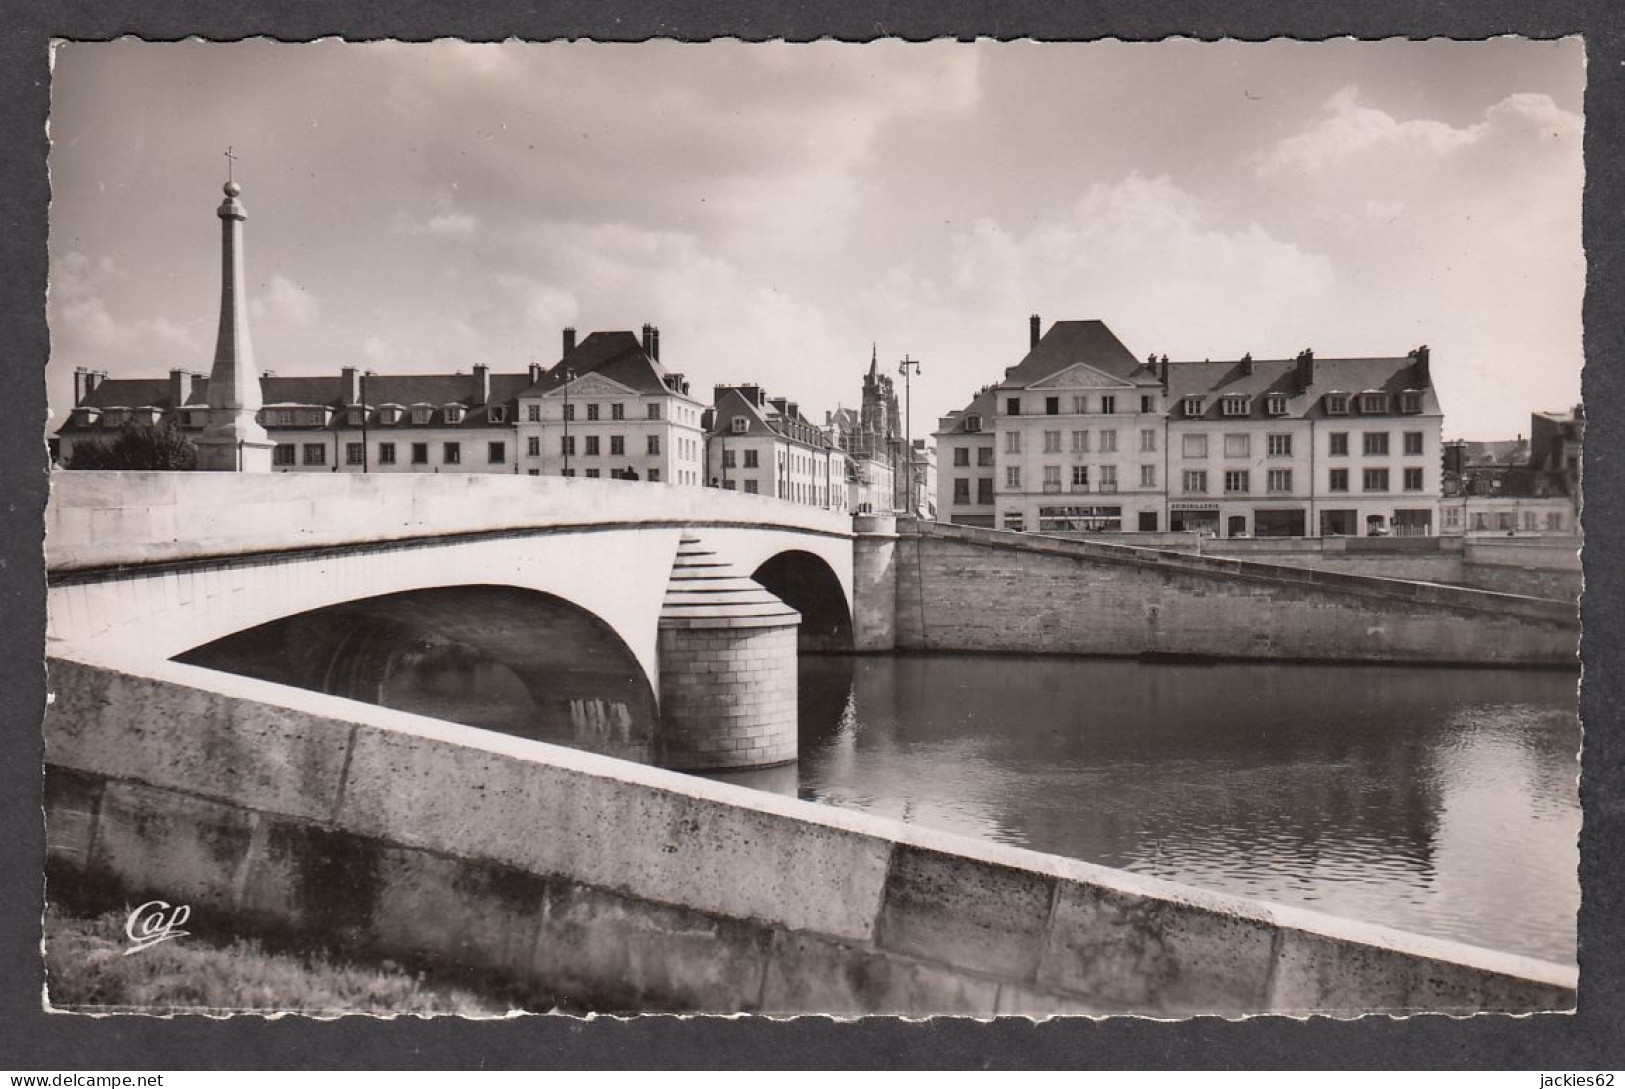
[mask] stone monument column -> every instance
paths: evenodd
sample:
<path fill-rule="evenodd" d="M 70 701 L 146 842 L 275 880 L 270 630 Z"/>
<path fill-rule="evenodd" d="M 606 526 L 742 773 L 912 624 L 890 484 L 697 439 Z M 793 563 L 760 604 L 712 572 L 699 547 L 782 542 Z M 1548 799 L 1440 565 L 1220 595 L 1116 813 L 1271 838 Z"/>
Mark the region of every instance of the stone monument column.
<path fill-rule="evenodd" d="M 248 324 L 248 301 L 244 273 L 242 235 L 246 212 L 237 198 L 242 188 L 231 180 L 224 187 L 225 198 L 216 212 L 222 224 L 222 288 L 217 342 L 208 390 L 209 421 L 197 441 L 199 470 L 270 472 L 274 443 L 256 417 L 262 404 L 259 375 L 255 362 Z"/>

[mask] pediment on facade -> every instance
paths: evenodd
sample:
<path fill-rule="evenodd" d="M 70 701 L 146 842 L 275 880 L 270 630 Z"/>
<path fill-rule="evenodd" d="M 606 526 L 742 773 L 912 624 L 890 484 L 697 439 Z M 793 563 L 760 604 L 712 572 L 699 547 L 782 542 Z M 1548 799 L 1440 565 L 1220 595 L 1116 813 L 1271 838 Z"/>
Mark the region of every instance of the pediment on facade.
<path fill-rule="evenodd" d="M 1030 389 L 1133 389 L 1133 383 L 1108 374 L 1086 364 L 1078 363 L 1031 384 Z"/>
<path fill-rule="evenodd" d="M 634 398 L 640 396 L 635 390 L 598 374 L 588 374 L 549 392 L 544 396 L 563 398 L 566 389 L 571 398 L 595 396 L 618 396 Z"/>

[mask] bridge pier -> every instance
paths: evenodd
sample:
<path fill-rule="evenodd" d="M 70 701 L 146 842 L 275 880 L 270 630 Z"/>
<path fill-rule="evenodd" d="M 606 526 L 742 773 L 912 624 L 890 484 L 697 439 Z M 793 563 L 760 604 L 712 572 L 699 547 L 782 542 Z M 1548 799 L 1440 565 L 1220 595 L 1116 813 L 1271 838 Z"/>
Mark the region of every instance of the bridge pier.
<path fill-rule="evenodd" d="M 797 758 L 798 724 L 797 687 L 799 613 L 721 559 L 693 536 L 683 535 L 659 623 L 660 717 L 655 760 L 662 767 L 684 770 L 754 767 L 791 762 Z"/>
<path fill-rule="evenodd" d="M 890 652 L 897 648 L 896 571 L 896 516 L 888 514 L 859 514 L 854 517 L 853 562 L 853 600 L 852 619 L 854 649 L 859 652 Z"/>

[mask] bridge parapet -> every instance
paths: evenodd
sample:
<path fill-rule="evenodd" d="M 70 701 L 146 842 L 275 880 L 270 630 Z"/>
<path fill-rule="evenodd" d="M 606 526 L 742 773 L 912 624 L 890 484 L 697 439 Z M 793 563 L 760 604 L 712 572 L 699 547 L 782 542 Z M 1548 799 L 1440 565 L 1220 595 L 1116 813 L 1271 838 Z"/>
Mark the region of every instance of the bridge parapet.
<path fill-rule="evenodd" d="M 466 474 L 239 474 L 85 471 L 54 474 L 47 515 L 45 547 L 48 571 L 57 572 L 367 543 L 515 531 L 566 530 L 585 525 L 730 527 L 779 529 L 850 538 L 852 521 L 844 512 L 803 506 L 767 497 L 712 489 L 618 480 Z"/>

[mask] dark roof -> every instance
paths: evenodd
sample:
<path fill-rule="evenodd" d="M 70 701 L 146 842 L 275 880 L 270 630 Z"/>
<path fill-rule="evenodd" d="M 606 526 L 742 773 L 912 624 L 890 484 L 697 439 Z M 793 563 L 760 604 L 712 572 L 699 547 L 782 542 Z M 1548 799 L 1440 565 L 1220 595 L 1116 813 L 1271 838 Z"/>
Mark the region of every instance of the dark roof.
<path fill-rule="evenodd" d="M 172 403 L 170 382 L 168 378 L 150 379 L 117 379 L 110 378 L 102 380 L 81 402 L 82 406 L 105 408 L 114 407 L 135 408 L 152 406 L 168 410 L 177 406 Z M 183 390 L 190 392 L 190 378 L 183 375 L 182 382 Z M 198 403 L 193 400 L 182 403 Z"/>
<path fill-rule="evenodd" d="M 1368 391 L 1382 391 L 1394 394 L 1411 389 L 1423 392 L 1421 415 L 1437 415 L 1441 411 L 1431 384 L 1420 384 L 1412 357 L 1350 359 L 1312 359 L 1312 382 L 1305 388 L 1298 379 L 1300 363 L 1296 360 L 1253 360 L 1250 375 L 1243 361 L 1174 361 L 1167 364 L 1170 416 L 1180 419 L 1224 419 L 1269 418 L 1263 393 L 1279 393 L 1287 395 L 1286 418 L 1327 418 L 1323 396 L 1330 391 L 1357 394 Z M 1219 409 L 1220 398 L 1238 393 L 1250 398 L 1247 416 L 1226 416 Z M 1186 416 L 1181 402 L 1192 395 L 1205 398 L 1199 417 Z M 1359 417 L 1358 409 L 1352 405 L 1348 417 Z"/>
<path fill-rule="evenodd" d="M 964 410 L 944 418 L 936 434 L 941 435 L 980 433 L 992 435 L 993 429 L 986 424 L 994 414 L 996 391 L 993 387 L 988 387 L 977 394 Z M 966 418 L 975 414 L 983 418 L 983 424 L 979 432 L 968 432 L 965 427 Z"/>
<path fill-rule="evenodd" d="M 821 449 L 837 449 L 820 428 L 805 419 L 798 410 L 792 417 L 782 412 L 770 402 L 759 406 L 733 386 L 719 389 L 710 431 L 711 435 L 724 436 L 739 434 L 758 435 L 768 434 Z M 744 433 L 732 431 L 732 418 L 743 415 L 750 422 Z"/>
<path fill-rule="evenodd" d="M 629 331 L 598 331 L 590 334 L 543 374 L 538 382 L 521 391 L 519 395 L 533 397 L 551 392 L 564 384 L 566 371 L 572 372 L 576 380 L 592 372 L 626 386 L 640 394 L 679 393 L 666 385 L 667 369 L 648 354 L 637 336 Z"/>
<path fill-rule="evenodd" d="M 1000 386 L 1004 388 L 1024 388 L 1080 362 L 1114 377 L 1156 385 L 1147 366 L 1130 352 L 1102 321 L 1096 320 L 1055 322 L 1018 364 L 1007 370 Z"/>
<path fill-rule="evenodd" d="M 1464 494 L 1510 498 L 1565 498 L 1571 494 L 1569 478 L 1563 472 L 1542 470 L 1520 465 L 1467 466 L 1462 474 L 1446 473 L 1444 492 L 1447 496 L 1458 496 Z"/>

